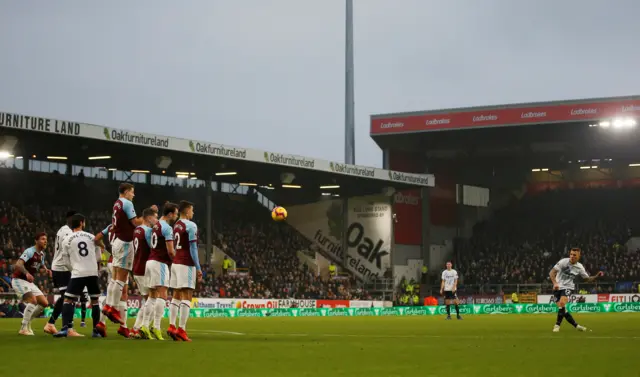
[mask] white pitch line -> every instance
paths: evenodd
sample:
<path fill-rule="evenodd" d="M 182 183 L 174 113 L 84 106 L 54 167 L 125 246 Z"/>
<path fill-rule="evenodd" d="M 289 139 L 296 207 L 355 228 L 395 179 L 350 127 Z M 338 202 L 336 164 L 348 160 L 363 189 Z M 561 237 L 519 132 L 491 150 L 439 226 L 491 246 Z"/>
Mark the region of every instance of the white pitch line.
<path fill-rule="evenodd" d="M 194 332 L 211 333 L 217 333 L 224 334 L 240 336 L 248 334 L 237 332 L 225 331 L 207 330 L 190 330 L 190 332 Z"/>
<path fill-rule="evenodd" d="M 621 337 L 619 336 L 588 336 L 573 338 L 562 338 L 559 336 L 500 336 L 502 335 L 491 336 L 448 335 L 446 336 L 432 335 L 378 335 L 356 334 L 313 334 L 291 333 L 243 333 L 224 331 L 202 330 L 191 330 L 191 332 L 227 334 L 236 335 L 278 337 L 328 337 L 345 338 L 349 337 L 356 338 L 376 338 L 405 339 L 409 338 L 416 339 L 422 338 L 429 339 L 447 338 L 470 339 L 548 339 L 552 340 L 559 339 L 574 339 L 627 340 L 639 340 L 640 336 Z"/>

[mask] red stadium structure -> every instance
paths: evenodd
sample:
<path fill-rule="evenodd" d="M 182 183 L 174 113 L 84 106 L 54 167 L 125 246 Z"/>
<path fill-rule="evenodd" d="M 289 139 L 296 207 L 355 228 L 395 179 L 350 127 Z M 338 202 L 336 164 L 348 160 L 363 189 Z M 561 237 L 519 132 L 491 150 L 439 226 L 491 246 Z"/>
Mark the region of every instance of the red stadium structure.
<path fill-rule="evenodd" d="M 397 263 L 418 257 L 436 268 L 453 249 L 451 240 L 470 233 L 472 225 L 501 205 L 507 196 L 552 188 L 640 186 L 640 154 L 637 149 L 640 136 L 636 126 L 640 113 L 640 96 L 631 96 L 449 109 L 404 113 L 371 115 L 370 135 L 383 151 L 384 168 L 407 172 L 435 174 L 436 188 L 404 191 L 396 194 L 395 212 L 397 217 L 395 234 Z"/>

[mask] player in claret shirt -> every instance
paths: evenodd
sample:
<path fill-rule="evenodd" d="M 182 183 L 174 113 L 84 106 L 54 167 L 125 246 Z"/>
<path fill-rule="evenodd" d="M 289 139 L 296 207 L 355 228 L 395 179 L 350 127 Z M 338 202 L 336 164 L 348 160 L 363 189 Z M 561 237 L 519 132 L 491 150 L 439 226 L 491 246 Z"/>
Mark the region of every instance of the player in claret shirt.
<path fill-rule="evenodd" d="M 23 315 L 23 319 L 21 328 L 19 332 L 20 335 L 32 336 L 34 334 L 31 328 L 31 322 L 33 318 L 37 318 L 48 304 L 47 299 L 40 290 L 33 282 L 34 278 L 40 268 L 46 268 L 44 256 L 44 251 L 47 246 L 47 236 L 43 231 L 35 236 L 35 245 L 25 250 L 15 264 L 11 285 L 16 294 L 26 305 Z"/>
<path fill-rule="evenodd" d="M 133 245 L 135 254 L 134 258 L 133 271 L 134 279 L 138 287 L 139 292 L 142 297 L 142 299 L 133 329 L 131 331 L 131 338 L 138 338 L 149 339 L 151 335 L 149 329 L 143 326 L 145 316 L 152 316 L 155 302 L 149 303 L 149 288 L 145 274 L 146 270 L 146 263 L 151 251 L 151 243 L 152 227 L 158 222 L 157 211 L 153 208 L 148 208 L 143 211 L 143 224 L 135 229 Z"/>
<path fill-rule="evenodd" d="M 168 291 L 170 280 L 170 266 L 175 255 L 172 224 L 174 224 L 178 217 L 178 206 L 173 203 L 165 203 L 163 210 L 163 215 L 160 220 L 152 227 L 151 244 L 151 251 L 145 269 L 145 274 L 149 290 L 149 296 L 155 299 L 153 315 L 142 325 L 149 328 L 150 321 L 152 316 L 154 322 L 152 327 L 149 329 L 152 336 L 159 340 L 163 340 L 161 329 L 161 322 L 168 296 Z"/>
<path fill-rule="evenodd" d="M 171 275 L 170 286 L 173 290 L 173 297 L 170 308 L 170 326 L 167 331 L 168 335 L 175 340 L 180 341 L 191 341 L 186 332 L 186 324 L 189 316 L 191 300 L 196 286 L 196 279 L 199 283 L 202 279 L 202 273 L 198 256 L 198 232 L 196 224 L 192 220 L 194 213 L 194 207 L 192 203 L 185 201 L 181 201 L 179 206 L 180 218 L 174 226 L 174 243 L 176 251 L 176 255 L 171 266 Z M 177 329 L 175 325 L 178 312 L 180 316 L 180 325 Z"/>
<path fill-rule="evenodd" d="M 128 278 L 129 272 L 132 270 L 134 255 L 132 248 L 133 234 L 136 227 L 142 224 L 142 218 L 137 216 L 132 201 L 135 195 L 133 185 L 129 183 L 122 183 L 119 187 L 119 197 L 113 205 L 112 226 L 110 231 L 113 235 L 113 239 L 111 243 L 111 253 L 113 257 L 113 279 L 108 283 L 106 300 L 102 310 L 102 313 L 113 322 L 122 325 L 126 324 L 118 307 L 123 305 L 126 313 L 126 301 L 122 301 L 123 290 L 127 289 Z"/>

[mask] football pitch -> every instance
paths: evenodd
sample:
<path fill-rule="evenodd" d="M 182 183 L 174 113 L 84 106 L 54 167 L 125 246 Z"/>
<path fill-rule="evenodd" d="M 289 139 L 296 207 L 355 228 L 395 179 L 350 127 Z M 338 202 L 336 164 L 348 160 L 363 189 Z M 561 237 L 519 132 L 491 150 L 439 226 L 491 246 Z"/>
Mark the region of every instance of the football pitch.
<path fill-rule="evenodd" d="M 160 376 L 333 376 L 549 376 L 584 374 L 595 376 L 640 376 L 640 362 L 637 358 L 640 341 L 640 314 L 622 313 L 618 314 L 575 314 L 576 320 L 593 331 L 580 333 L 564 322 L 561 333 L 551 333 L 556 315 L 486 315 L 468 316 L 462 321 L 445 321 L 442 316 L 406 317 L 364 317 L 189 319 L 188 330 L 193 343 L 177 343 L 169 340 L 161 341 L 128 340 L 115 335 L 115 325 L 109 325 L 109 337 L 104 339 L 81 338 L 55 339 L 43 333 L 44 319 L 33 321 L 34 337 L 18 336 L 19 319 L 0 319 L 0 376 L 7 376 L 28 371 L 49 376 L 135 377 Z M 79 328 L 77 319 L 76 328 L 83 334 L 90 335 L 89 328 Z"/>

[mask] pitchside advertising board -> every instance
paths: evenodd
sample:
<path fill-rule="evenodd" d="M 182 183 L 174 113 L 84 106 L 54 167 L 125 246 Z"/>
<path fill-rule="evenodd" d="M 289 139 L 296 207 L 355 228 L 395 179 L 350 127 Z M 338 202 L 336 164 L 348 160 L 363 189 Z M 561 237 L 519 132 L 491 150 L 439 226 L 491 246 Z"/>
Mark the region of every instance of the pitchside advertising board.
<path fill-rule="evenodd" d="M 574 303 L 640 303 L 640 294 L 607 294 L 586 294 L 584 295 L 576 294 L 569 296 L 569 302 Z M 538 303 L 541 304 L 555 302 L 553 295 L 538 295 Z"/>
<path fill-rule="evenodd" d="M 346 257 L 346 268 L 354 274 L 364 279 L 381 277 L 390 266 L 390 248 L 392 240 L 392 209 L 389 197 L 370 196 L 347 199 L 347 224 L 343 224 L 343 201 L 339 199 L 330 199 L 303 205 L 288 207 L 288 223 L 298 230 L 304 236 L 313 242 L 335 261 L 342 264 Z M 346 253 L 342 248 L 342 231 L 346 229 L 347 247 Z"/>
<path fill-rule="evenodd" d="M 263 163 L 274 164 L 344 175 L 404 183 L 417 186 L 433 187 L 435 185 L 434 176 L 429 174 L 413 174 L 370 167 L 351 165 L 342 163 L 295 155 L 279 153 L 186 139 L 156 135 L 105 127 L 96 125 L 17 114 L 0 112 L 0 128 L 7 128 L 32 131 L 62 136 L 87 138 L 123 144 L 164 149 L 168 150 Z"/>
<path fill-rule="evenodd" d="M 423 306 L 421 307 L 368 307 L 358 308 L 354 307 L 346 308 L 234 308 L 225 309 L 205 308 L 192 308 L 189 316 L 195 318 L 231 318 L 254 317 L 352 317 L 375 316 L 433 316 L 446 314 L 446 306 Z M 461 314 L 468 315 L 478 315 L 533 314 L 552 314 L 558 312 L 555 304 L 488 304 L 486 305 L 460 305 L 459 309 Z M 568 310 L 573 313 L 640 313 L 640 302 L 621 302 L 619 303 L 572 303 L 567 306 Z M 139 309 L 129 308 L 128 316 L 136 316 Z M 45 311 L 45 316 L 50 316 L 52 309 L 48 308 Z M 169 314 L 168 307 L 164 313 L 165 319 Z M 79 308 L 75 315 L 80 316 Z"/>
<path fill-rule="evenodd" d="M 371 119 L 371 135 L 394 133 L 487 127 L 549 123 L 555 123 L 581 121 L 593 121 L 605 118 L 632 116 L 636 117 L 640 115 L 640 100 L 609 100 L 588 101 L 581 103 L 564 103 L 540 105 L 536 104 L 480 110 L 454 109 L 447 111 L 436 111 L 418 115 L 397 115 L 387 116 L 381 115 Z"/>

